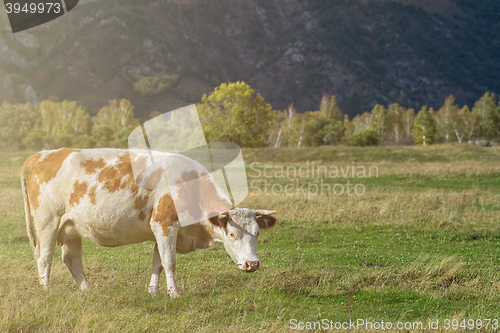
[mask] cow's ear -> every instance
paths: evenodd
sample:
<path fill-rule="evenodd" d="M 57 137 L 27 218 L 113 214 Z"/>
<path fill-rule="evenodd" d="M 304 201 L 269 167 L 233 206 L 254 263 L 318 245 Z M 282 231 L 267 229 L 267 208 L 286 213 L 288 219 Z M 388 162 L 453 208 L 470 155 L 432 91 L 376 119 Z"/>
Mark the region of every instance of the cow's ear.
<path fill-rule="evenodd" d="M 267 215 L 257 215 L 256 218 L 256 220 L 258 224 L 260 229 L 267 229 L 275 226 L 277 221 L 273 216 Z"/>
<path fill-rule="evenodd" d="M 216 215 L 208 219 L 213 225 L 224 228 L 226 227 L 229 217 L 229 216 L 228 212 L 223 212 Z"/>

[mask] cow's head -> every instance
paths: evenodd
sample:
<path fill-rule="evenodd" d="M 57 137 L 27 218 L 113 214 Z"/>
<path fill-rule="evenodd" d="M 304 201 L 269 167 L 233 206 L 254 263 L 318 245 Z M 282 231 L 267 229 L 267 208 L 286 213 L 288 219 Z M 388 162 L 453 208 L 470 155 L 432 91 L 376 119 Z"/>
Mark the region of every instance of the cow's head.
<path fill-rule="evenodd" d="M 247 272 L 253 272 L 260 268 L 260 261 L 257 255 L 256 250 L 257 240 L 259 236 L 259 230 L 266 229 L 274 226 L 276 222 L 275 218 L 271 216 L 276 211 L 260 210 L 253 210 L 246 208 L 235 208 L 228 211 L 220 213 L 210 219 L 211 223 L 218 227 L 217 235 L 219 239 L 224 245 L 227 252 L 238 266 L 238 268 Z"/>

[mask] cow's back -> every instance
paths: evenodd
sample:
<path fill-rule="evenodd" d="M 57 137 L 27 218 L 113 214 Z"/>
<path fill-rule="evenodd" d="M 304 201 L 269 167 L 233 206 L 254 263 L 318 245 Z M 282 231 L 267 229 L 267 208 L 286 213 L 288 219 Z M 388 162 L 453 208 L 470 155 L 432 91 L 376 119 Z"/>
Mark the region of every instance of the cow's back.
<path fill-rule="evenodd" d="M 54 151 L 43 151 L 34 155 L 25 163 L 22 173 L 25 179 L 32 215 L 36 223 L 49 218 L 60 218 L 59 230 L 66 227 L 69 235 L 76 230 L 81 235 L 105 246 L 116 246 L 148 240 L 154 240 L 149 223 L 154 205 L 158 198 L 166 194 L 166 188 L 154 190 L 149 186 L 140 187 L 136 184 L 131 163 L 139 169 L 149 166 L 149 157 L 146 151 L 111 149 L 91 149 L 83 150 L 62 148 Z M 143 177 L 143 183 L 160 183 L 163 179 L 162 172 L 151 172 Z"/>

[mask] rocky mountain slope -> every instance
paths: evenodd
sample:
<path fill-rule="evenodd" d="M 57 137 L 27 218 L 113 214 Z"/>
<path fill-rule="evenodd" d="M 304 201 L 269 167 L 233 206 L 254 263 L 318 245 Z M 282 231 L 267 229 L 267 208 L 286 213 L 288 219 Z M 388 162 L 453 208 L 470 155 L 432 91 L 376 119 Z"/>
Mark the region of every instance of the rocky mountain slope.
<path fill-rule="evenodd" d="M 293 102 L 300 112 L 316 109 L 322 93 L 335 94 L 343 111 L 352 115 L 371 109 L 374 104 L 398 102 L 406 106 L 418 107 L 423 104 L 439 107 L 447 95 L 454 94 L 460 104 L 471 104 L 486 91 L 500 92 L 500 7 L 495 0 L 483 0 L 480 5 L 472 0 L 413 1 L 301 0 L 195 0 L 175 1 L 103 0 L 80 4 L 68 14 L 44 25 L 12 35 L 5 12 L 0 18 L 0 78 L 0 98 L 18 102 L 48 98 L 77 100 L 94 113 L 111 98 L 128 98 L 136 107 L 136 114 L 145 120 L 152 111 L 165 112 L 193 102 L 222 82 L 245 80 L 278 110 Z M 143 96 L 135 91 L 133 86 L 139 76 L 152 76 L 159 73 L 180 74 L 176 85 L 156 96 Z"/>

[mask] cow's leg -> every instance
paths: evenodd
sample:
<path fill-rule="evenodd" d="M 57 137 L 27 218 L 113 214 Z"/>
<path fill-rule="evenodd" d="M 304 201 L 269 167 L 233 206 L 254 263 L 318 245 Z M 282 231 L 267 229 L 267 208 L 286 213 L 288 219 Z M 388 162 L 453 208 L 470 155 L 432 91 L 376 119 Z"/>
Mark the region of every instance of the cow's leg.
<path fill-rule="evenodd" d="M 152 229 L 155 236 L 162 265 L 165 270 L 167 285 L 167 292 L 169 296 L 174 297 L 179 296 L 179 291 L 177 286 L 175 277 L 176 259 L 176 248 L 177 234 L 180 226 L 178 221 L 175 221 L 172 226 L 168 227 L 168 235 L 164 236 L 163 227 L 153 221 L 152 225 Z"/>
<path fill-rule="evenodd" d="M 153 265 L 152 271 L 152 275 L 149 287 L 149 292 L 153 294 L 158 292 L 159 290 L 159 281 L 160 273 L 162 272 L 163 268 L 161 259 L 158 248 L 158 244 L 156 243 L 154 248 L 153 259 L 152 265 Z"/>
<path fill-rule="evenodd" d="M 85 279 L 85 275 L 82 260 L 82 237 L 77 237 L 72 239 L 68 239 L 65 237 L 63 237 L 62 246 L 62 260 L 66 265 L 73 276 L 75 280 L 82 290 L 90 289 L 89 285 Z"/>
<path fill-rule="evenodd" d="M 39 276 L 41 285 L 47 288 L 49 283 L 51 267 L 56 243 L 59 219 L 59 217 L 49 216 L 42 221 L 46 222 L 36 229 L 38 238 L 35 251 L 35 257 L 37 261 Z"/>

